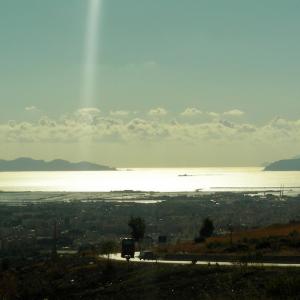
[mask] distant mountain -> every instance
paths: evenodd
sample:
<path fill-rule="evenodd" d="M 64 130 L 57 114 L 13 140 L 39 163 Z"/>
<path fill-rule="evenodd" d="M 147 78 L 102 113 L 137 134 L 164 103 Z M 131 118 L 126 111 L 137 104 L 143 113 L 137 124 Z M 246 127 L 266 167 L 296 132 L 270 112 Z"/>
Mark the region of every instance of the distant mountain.
<path fill-rule="evenodd" d="M 87 162 L 83 162 L 73 163 L 65 160 L 57 159 L 52 161 L 36 160 L 29 158 L 19 158 L 11 161 L 5 160 L 0 160 L 0 172 L 4 172 L 33 171 L 112 171 L 116 169 L 107 166 L 99 165 Z"/>
<path fill-rule="evenodd" d="M 285 160 L 280 160 L 272 163 L 265 167 L 264 171 L 300 171 L 300 159 L 287 159 Z"/>

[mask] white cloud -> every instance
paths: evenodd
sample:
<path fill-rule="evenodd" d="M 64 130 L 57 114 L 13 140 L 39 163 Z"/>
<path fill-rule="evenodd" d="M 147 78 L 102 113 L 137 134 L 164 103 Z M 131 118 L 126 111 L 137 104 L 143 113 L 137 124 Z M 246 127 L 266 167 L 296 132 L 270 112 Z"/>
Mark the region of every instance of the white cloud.
<path fill-rule="evenodd" d="M 88 107 L 84 108 L 78 109 L 76 113 L 79 115 L 96 115 L 100 114 L 101 111 L 97 108 L 93 107 Z"/>
<path fill-rule="evenodd" d="M 68 121 L 68 120 L 72 119 L 76 119 L 76 121 L 82 123 L 91 124 L 95 123 L 98 118 L 100 118 L 101 112 L 98 108 L 92 107 L 86 107 L 88 108 L 83 108 L 79 109 L 75 112 L 73 116 L 65 116 L 64 119 Z"/>
<path fill-rule="evenodd" d="M 160 107 L 152 109 L 147 113 L 151 116 L 164 116 L 168 114 L 168 112 L 163 108 Z"/>
<path fill-rule="evenodd" d="M 189 107 L 185 109 L 181 114 L 183 116 L 192 116 L 201 115 L 202 113 L 202 111 L 196 108 L 192 107 Z"/>
<path fill-rule="evenodd" d="M 234 110 L 227 111 L 223 113 L 226 117 L 227 116 L 239 117 L 245 114 L 244 112 L 238 109 L 232 109 Z"/>
<path fill-rule="evenodd" d="M 112 116 L 116 116 L 117 118 L 117 116 L 121 117 L 123 116 L 127 116 L 131 113 L 129 111 L 119 110 L 115 111 L 110 111 L 110 115 Z"/>
<path fill-rule="evenodd" d="M 99 109 L 91 108 L 85 108 L 65 116 L 59 117 L 54 119 L 47 116 L 44 116 L 35 122 L 19 122 L 12 120 L 6 123 L 0 123 L 0 143 L 42 143 L 46 142 L 55 143 L 73 143 L 88 140 L 94 143 L 103 143 L 108 142 L 121 143 L 134 141 L 139 142 L 151 141 L 152 142 L 171 141 L 196 145 L 202 145 L 218 143 L 230 145 L 232 142 L 241 143 L 244 145 L 272 145 L 275 143 L 285 145 L 293 145 L 296 147 L 300 145 L 300 120 L 289 120 L 281 118 L 276 118 L 260 126 L 253 124 L 214 119 L 208 121 L 189 122 L 189 118 L 182 122 L 176 120 L 170 121 L 160 118 L 143 119 L 138 117 L 128 120 L 120 115 L 115 115 L 108 118 L 101 116 Z M 165 115 L 164 110 L 156 108 L 154 116 L 158 116 Z"/>
<path fill-rule="evenodd" d="M 219 123 L 223 125 L 225 127 L 231 128 L 235 128 L 235 124 L 227 120 L 221 120 Z"/>
<path fill-rule="evenodd" d="M 217 118 L 221 115 L 219 113 L 213 112 L 207 112 L 207 115 L 213 118 Z"/>
<path fill-rule="evenodd" d="M 26 109 L 24 110 L 29 111 L 39 111 L 39 109 L 35 106 L 28 106 L 24 108 Z"/>

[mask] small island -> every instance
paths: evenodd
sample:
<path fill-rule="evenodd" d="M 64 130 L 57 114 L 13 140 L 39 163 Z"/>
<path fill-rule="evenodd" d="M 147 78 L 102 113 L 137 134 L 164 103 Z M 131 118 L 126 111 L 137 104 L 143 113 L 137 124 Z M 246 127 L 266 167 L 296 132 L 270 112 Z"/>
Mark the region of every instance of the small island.
<path fill-rule="evenodd" d="M 300 159 L 288 159 L 284 160 L 281 160 L 274 162 L 270 164 L 265 167 L 264 171 L 300 171 Z"/>
<path fill-rule="evenodd" d="M 110 167 L 96 164 L 88 162 L 81 162 L 75 163 L 60 159 L 53 160 L 51 161 L 37 160 L 30 158 L 22 157 L 24 158 L 18 158 L 14 160 L 0 160 L 0 172 L 13 172 L 36 171 L 114 171 L 117 169 Z"/>

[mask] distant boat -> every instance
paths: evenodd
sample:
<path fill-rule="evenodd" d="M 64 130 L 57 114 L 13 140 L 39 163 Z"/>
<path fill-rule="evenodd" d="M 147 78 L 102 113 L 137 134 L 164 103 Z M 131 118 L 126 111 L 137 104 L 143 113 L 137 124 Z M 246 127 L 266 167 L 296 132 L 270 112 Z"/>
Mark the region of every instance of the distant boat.
<path fill-rule="evenodd" d="M 188 174 L 180 174 L 177 176 L 181 177 L 185 177 L 192 176 L 194 175 Z"/>

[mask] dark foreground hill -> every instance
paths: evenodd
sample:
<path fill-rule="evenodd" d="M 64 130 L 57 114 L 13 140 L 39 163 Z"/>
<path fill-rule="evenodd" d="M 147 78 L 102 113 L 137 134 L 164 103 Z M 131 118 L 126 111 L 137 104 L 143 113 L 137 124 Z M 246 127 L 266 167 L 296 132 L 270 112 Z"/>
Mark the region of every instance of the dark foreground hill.
<path fill-rule="evenodd" d="M 295 299 L 299 299 L 300 291 L 300 269 L 283 269 L 241 266 L 237 265 L 233 267 L 201 266 L 188 265 L 184 266 L 151 264 L 132 264 L 113 262 L 109 263 L 91 258 L 69 257 L 71 258 L 61 258 L 55 263 L 47 262 L 33 263 L 23 263 L 16 268 L 0 272 L 0 299 L 99 299 L 105 300 L 110 299 L 141 299 L 145 300 L 150 299 L 190 299 Z"/>
<path fill-rule="evenodd" d="M 29 158 L 19 158 L 14 160 L 0 160 L 0 172 L 7 172 L 30 171 L 111 171 L 116 169 L 110 167 L 91 163 L 87 162 L 82 162 L 74 163 L 64 160 L 59 159 L 51 161 L 37 160 Z"/>
<path fill-rule="evenodd" d="M 274 162 L 265 167 L 264 171 L 300 171 L 300 159 L 285 159 L 287 160 L 282 160 Z"/>

